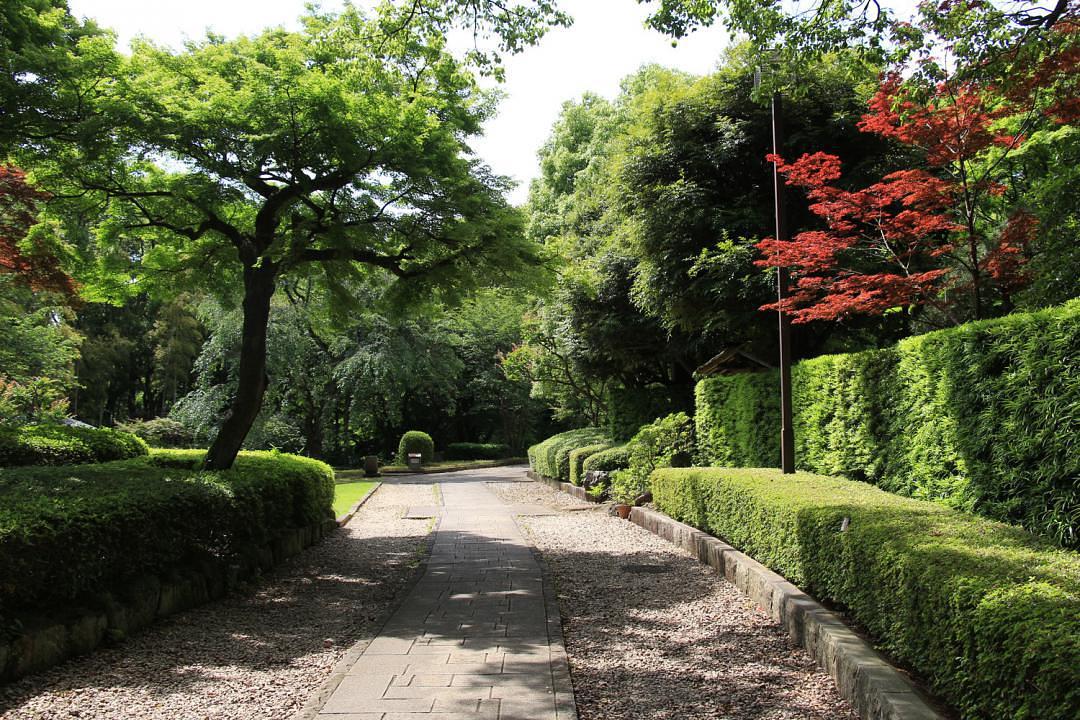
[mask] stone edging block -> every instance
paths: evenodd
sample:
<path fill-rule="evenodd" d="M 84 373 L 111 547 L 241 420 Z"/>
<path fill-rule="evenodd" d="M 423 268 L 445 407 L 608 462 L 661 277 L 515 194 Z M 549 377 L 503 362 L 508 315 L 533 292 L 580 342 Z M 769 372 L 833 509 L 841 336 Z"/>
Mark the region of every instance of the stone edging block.
<path fill-rule="evenodd" d="M 592 496 L 582 487 L 543 476 L 530 469 L 526 473 L 529 478 L 535 481 L 540 482 L 549 486 L 555 490 L 564 492 L 580 500 L 597 504 L 604 502 Z"/>
<path fill-rule="evenodd" d="M 270 569 L 338 529 L 336 521 L 328 519 L 313 526 L 281 530 L 267 545 L 245 547 L 233 563 L 207 560 L 196 566 L 166 570 L 161 576 L 145 575 L 131 580 L 125 587 L 87 599 L 93 608 L 74 605 L 37 615 L 20 617 L 24 626 L 22 633 L 9 641 L 0 640 L 0 681 L 10 680 L 49 668 L 72 657 L 90 652 L 107 640 L 119 641 L 151 624 L 155 619 L 189 609 L 224 596 L 241 580 Z"/>
<path fill-rule="evenodd" d="M 632 522 L 687 551 L 731 582 L 785 628 L 792 640 L 803 646 L 822 668 L 832 676 L 841 694 L 856 710 L 863 720 L 944 720 L 945 716 L 932 707 L 909 679 L 846 625 L 837 614 L 829 610 L 780 575 L 721 540 L 648 508 L 634 507 L 629 518 Z"/>

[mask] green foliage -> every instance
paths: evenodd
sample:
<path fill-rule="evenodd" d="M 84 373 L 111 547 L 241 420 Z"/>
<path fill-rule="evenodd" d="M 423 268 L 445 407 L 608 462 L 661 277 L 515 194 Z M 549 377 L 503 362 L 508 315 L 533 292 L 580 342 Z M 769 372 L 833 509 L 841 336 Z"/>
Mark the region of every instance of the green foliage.
<path fill-rule="evenodd" d="M 144 441 L 132 434 L 107 428 L 82 428 L 58 424 L 14 427 L 0 427 L 0 467 L 8 467 L 30 465 L 65 465 L 113 461 L 147 455 L 148 447 Z"/>
<path fill-rule="evenodd" d="M 612 495 L 619 502 L 630 503 L 648 490 L 650 476 L 655 469 L 663 467 L 685 467 L 690 465 L 694 452 L 694 426 L 690 417 L 681 412 L 666 416 L 640 428 L 628 444 L 629 462 L 627 468 L 615 471 L 612 480 Z"/>
<path fill-rule="evenodd" d="M 802 469 L 868 481 L 892 492 L 945 503 L 1046 534 L 1068 548 L 1080 546 L 1080 450 L 1080 302 L 1074 301 L 1058 308 L 975 323 L 907 339 L 890 349 L 821 357 L 800 363 L 793 368 L 796 463 Z M 777 378 L 774 372 L 707 378 L 698 384 L 697 424 L 701 464 L 745 466 L 777 466 L 779 459 Z"/>
<path fill-rule="evenodd" d="M 954 705 L 964 718 L 1026 718 L 1071 720 L 1080 701 L 1080 559 L 1015 527 L 999 524 L 931 503 L 899 497 L 862 483 L 801 473 L 788 477 L 775 470 L 692 469 L 658 471 L 652 477 L 653 502 L 668 515 L 727 540 L 821 599 L 840 605 L 891 654 L 917 670 L 943 698 Z"/>
<path fill-rule="evenodd" d="M 608 395 L 607 430 L 613 438 L 620 441 L 626 441 L 633 437 L 642 426 L 659 417 L 683 410 L 690 410 L 691 399 L 669 386 L 658 385 L 642 388 L 629 388 L 623 387 L 610 389 Z"/>
<path fill-rule="evenodd" d="M 444 456 L 446 460 L 467 460 L 486 459 L 495 460 L 510 457 L 510 449 L 508 445 L 497 443 L 475 443 L 461 442 L 448 444 L 445 449 Z"/>
<path fill-rule="evenodd" d="M 574 450 L 598 443 L 607 442 L 604 431 L 592 427 L 573 430 L 557 434 L 529 448 L 528 455 L 531 469 L 542 476 L 566 482 L 570 482 L 570 453 Z"/>
<path fill-rule="evenodd" d="M 583 473 L 594 471 L 612 472 L 618 470 L 628 468 L 630 463 L 630 449 L 628 445 L 619 445 L 598 452 L 586 458 L 583 464 Z"/>
<path fill-rule="evenodd" d="M 0 606 L 26 609 L 42 603 L 67 603 L 88 593 L 122 589 L 123 582 L 144 573 L 160 574 L 176 566 L 210 556 L 227 560 L 246 546 L 268 542 L 281 529 L 308 526 L 329 518 L 334 494 L 333 470 L 319 461 L 274 453 L 244 453 L 230 471 L 204 472 L 192 469 L 205 454 L 200 451 L 156 451 L 150 457 L 67 468 L 23 468 L 0 473 Z"/>
<path fill-rule="evenodd" d="M 117 425 L 120 430 L 138 436 L 151 447 L 158 448 L 191 448 L 194 444 L 194 434 L 184 424 L 168 418 L 154 418 L 150 420 L 134 420 Z"/>
<path fill-rule="evenodd" d="M 400 440 L 397 452 L 396 459 L 399 464 L 404 465 L 408 464 L 408 454 L 420 453 L 422 464 L 430 463 L 434 457 L 434 443 L 430 435 L 422 431 L 412 430 L 403 434 Z"/>
<path fill-rule="evenodd" d="M 89 20 L 80 21 L 69 12 L 67 0 L 18 0 L 0 5 L 0 28 L 3 38 L 0 48 L 0 97 L 4 98 L 4 113 L 0 123 L 0 156 L 12 143 L 25 142 L 27 138 L 40 138 L 63 132 L 78 115 L 80 98 L 108 64 L 106 60 L 114 54 L 112 36 L 104 32 Z"/>
<path fill-rule="evenodd" d="M 780 461 L 778 432 L 776 419 L 779 415 L 778 376 L 773 373 L 744 373 L 714 377 L 699 381 L 696 390 L 696 430 L 700 464 L 726 466 L 778 466 Z"/>
<path fill-rule="evenodd" d="M 82 339 L 69 323 L 72 313 L 56 293 L 33 291 L 17 282 L 18 278 L 10 273 L 0 273 L 0 423 L 19 424 L 56 421 L 67 415 L 68 405 L 65 395 L 76 386 L 73 368 L 79 357 L 79 346 Z"/>
<path fill-rule="evenodd" d="M 597 453 L 610 448 L 611 444 L 606 442 L 589 445 L 572 450 L 568 455 L 569 465 L 569 482 L 574 485 L 579 486 L 583 485 L 584 471 L 583 467 L 586 460 Z"/>

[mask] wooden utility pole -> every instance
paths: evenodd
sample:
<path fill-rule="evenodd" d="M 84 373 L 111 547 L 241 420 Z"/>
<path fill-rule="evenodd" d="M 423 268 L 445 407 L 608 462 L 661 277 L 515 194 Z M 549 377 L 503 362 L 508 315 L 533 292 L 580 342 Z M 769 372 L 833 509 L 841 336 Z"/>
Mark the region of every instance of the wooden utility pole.
<path fill-rule="evenodd" d="M 779 325 L 779 352 L 781 408 L 781 470 L 786 473 L 795 473 L 795 460 L 791 382 L 791 346 L 790 319 L 783 309 L 783 303 L 787 296 L 788 270 L 783 266 L 777 268 L 777 296 L 781 307 L 778 311 Z M 789 241 L 784 199 L 784 183 L 778 168 L 778 163 L 773 162 L 773 173 L 775 206 L 776 240 Z M 782 99 L 779 92 L 773 92 L 771 106 L 773 150 L 774 155 L 781 156 L 782 146 Z"/>

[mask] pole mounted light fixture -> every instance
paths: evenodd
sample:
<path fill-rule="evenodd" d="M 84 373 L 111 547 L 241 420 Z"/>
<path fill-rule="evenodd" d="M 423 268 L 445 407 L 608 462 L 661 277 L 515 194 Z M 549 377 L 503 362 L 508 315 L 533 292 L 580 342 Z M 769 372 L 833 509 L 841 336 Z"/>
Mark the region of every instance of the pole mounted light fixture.
<path fill-rule="evenodd" d="M 791 364 L 791 343 L 790 318 L 784 311 L 784 301 L 788 296 L 789 273 L 786 267 L 780 266 L 777 270 L 777 296 L 778 300 L 781 427 L 781 467 L 783 474 L 795 473 L 795 458 L 792 401 Z M 784 199 L 784 183 L 778 168 L 778 163 L 773 161 L 773 177 L 776 241 L 789 241 L 789 237 Z M 774 156 L 781 156 L 783 141 L 782 125 L 783 113 L 781 92 L 774 90 L 771 99 L 772 142 Z M 754 89 L 761 87 L 763 72 L 760 65 L 754 72 Z M 774 51 L 769 60 L 775 63 L 777 55 Z"/>

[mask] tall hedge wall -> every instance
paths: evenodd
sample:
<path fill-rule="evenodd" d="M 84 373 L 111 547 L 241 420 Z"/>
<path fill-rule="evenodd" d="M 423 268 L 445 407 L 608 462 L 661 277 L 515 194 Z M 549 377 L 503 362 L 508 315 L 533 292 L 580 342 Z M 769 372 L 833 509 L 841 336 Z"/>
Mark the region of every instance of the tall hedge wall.
<path fill-rule="evenodd" d="M 656 507 L 677 519 L 721 537 L 820 598 L 841 605 L 889 652 L 919 671 L 936 691 L 966 718 L 1073 720 L 1080 703 L 1080 557 L 1021 530 L 934 504 L 892 495 L 863 483 L 802 473 L 784 476 L 777 470 L 713 468 L 659 469 L 650 477 Z"/>
<path fill-rule="evenodd" d="M 267 452 L 242 452 L 231 470 L 216 472 L 194 470 L 202 451 L 156 451 L 149 457 L 59 468 L 31 467 L 0 471 L 0 611 L 69 602 L 86 594 L 112 590 L 128 579 L 143 574 L 159 574 L 175 566 L 207 557 L 229 558 L 236 550 L 270 541 L 278 530 L 311 526 L 333 516 L 334 476 L 330 466 L 307 458 Z"/>
<path fill-rule="evenodd" d="M 865 480 L 894 493 L 938 501 L 1048 535 L 1066 547 L 1080 547 L 1080 299 L 1054 309 L 975 323 L 910 338 L 888 349 L 821 357 L 799 363 L 792 369 L 797 467 L 808 471 Z M 697 385 L 697 431 L 701 464 L 729 466 L 778 466 L 778 380 L 775 372 L 709 377 Z"/>

